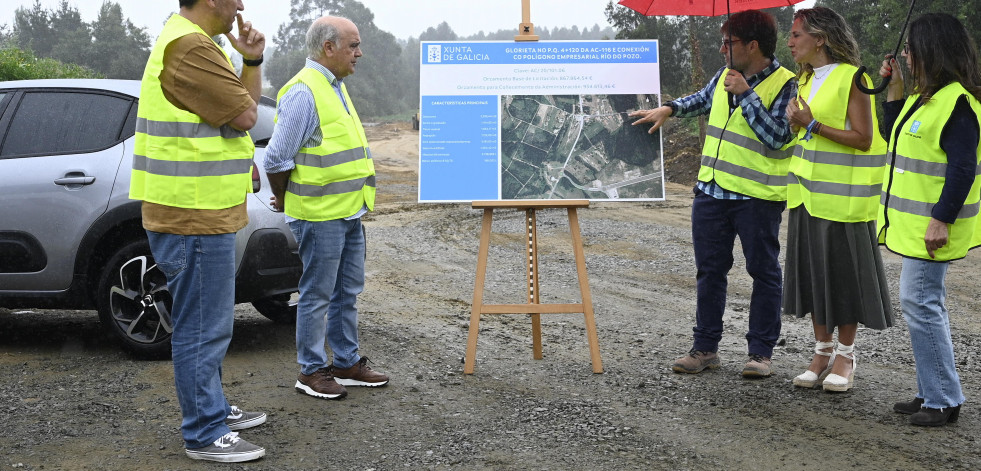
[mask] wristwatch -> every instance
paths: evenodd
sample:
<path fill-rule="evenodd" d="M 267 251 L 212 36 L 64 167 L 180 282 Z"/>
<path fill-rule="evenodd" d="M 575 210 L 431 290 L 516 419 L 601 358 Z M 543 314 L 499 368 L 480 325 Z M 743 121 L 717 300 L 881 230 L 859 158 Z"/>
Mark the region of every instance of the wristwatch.
<path fill-rule="evenodd" d="M 260 56 L 258 59 L 250 60 L 243 57 L 243 63 L 245 66 L 254 67 L 261 65 L 263 62 L 263 56 Z"/>

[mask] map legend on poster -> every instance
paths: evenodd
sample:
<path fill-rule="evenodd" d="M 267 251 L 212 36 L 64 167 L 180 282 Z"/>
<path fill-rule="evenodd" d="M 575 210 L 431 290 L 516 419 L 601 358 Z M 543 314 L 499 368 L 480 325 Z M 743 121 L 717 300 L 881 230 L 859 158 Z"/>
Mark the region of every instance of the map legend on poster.
<path fill-rule="evenodd" d="M 425 42 L 421 43 L 419 202 L 464 202 L 478 200 L 555 199 L 626 200 L 664 200 L 664 178 L 660 132 L 648 135 L 646 126 L 632 126 L 629 112 L 660 106 L 660 95 L 657 41 L 562 41 L 519 44 L 512 42 Z"/>
<path fill-rule="evenodd" d="M 468 195 L 475 200 L 499 200 L 497 177 L 499 166 L 498 96 L 426 96 L 422 107 L 424 111 L 420 123 L 420 164 L 428 170 L 420 178 L 421 199 L 434 201 L 459 199 L 459 195 Z M 479 178 L 485 176 L 493 178 Z"/>

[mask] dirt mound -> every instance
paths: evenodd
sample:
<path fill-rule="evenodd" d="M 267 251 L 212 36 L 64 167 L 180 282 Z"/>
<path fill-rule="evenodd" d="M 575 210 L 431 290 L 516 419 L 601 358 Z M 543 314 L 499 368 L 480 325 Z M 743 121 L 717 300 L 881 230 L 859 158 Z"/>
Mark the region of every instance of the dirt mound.
<path fill-rule="evenodd" d="M 700 165 L 702 144 L 699 135 L 690 133 L 670 133 L 663 138 L 665 177 L 667 181 L 690 186 L 695 183 Z"/>
<path fill-rule="evenodd" d="M 365 123 L 364 125 L 366 136 L 370 142 L 376 140 L 380 140 L 396 138 L 401 134 L 406 132 L 410 132 L 417 135 L 419 131 L 414 131 L 410 122 L 406 121 L 395 121 L 397 122 L 373 123 Z"/>

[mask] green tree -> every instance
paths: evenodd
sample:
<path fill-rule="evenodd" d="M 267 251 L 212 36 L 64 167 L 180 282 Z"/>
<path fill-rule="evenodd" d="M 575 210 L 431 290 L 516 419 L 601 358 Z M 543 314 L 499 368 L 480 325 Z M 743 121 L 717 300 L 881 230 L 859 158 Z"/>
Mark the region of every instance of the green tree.
<path fill-rule="evenodd" d="M 460 39 L 447 22 L 444 21 L 435 27 L 430 27 L 420 34 L 420 41 L 455 41 Z M 510 34 L 513 36 L 515 33 L 513 30 Z M 483 34 L 482 30 L 479 34 Z"/>
<path fill-rule="evenodd" d="M 815 4 L 830 8 L 841 14 L 854 31 L 862 54 L 863 63 L 870 69 L 877 71 L 885 55 L 893 53 L 901 40 L 900 35 L 903 25 L 911 4 L 909 0 L 873 0 L 865 1 L 843 0 L 818 0 Z M 975 2 L 968 2 L 948 0 L 920 0 L 916 2 L 911 20 L 925 12 L 946 12 L 958 17 L 963 23 L 976 41 L 981 37 L 981 11 Z"/>
<path fill-rule="evenodd" d="M 20 48 L 30 50 L 41 56 L 49 54 L 54 44 L 54 36 L 50 12 L 42 7 L 40 0 L 36 0 L 31 9 L 19 7 L 15 10 L 14 25 L 14 33 Z"/>
<path fill-rule="evenodd" d="M 30 50 L 26 50 L 10 45 L 0 45 L 0 81 L 22 80 L 52 78 L 98 78 L 103 77 L 93 70 L 73 64 L 67 64 L 48 58 L 38 58 Z"/>
<path fill-rule="evenodd" d="M 905 38 L 900 36 L 903 26 L 911 5 L 910 0 L 873 0 L 865 1 L 843 0 L 817 0 L 816 5 L 831 8 L 841 15 L 851 27 L 859 44 L 863 65 L 867 67 L 867 72 L 873 79 L 874 84 L 879 84 L 878 70 L 886 54 L 892 54 Z M 981 39 L 981 12 L 976 3 L 950 0 L 918 0 L 912 12 L 911 21 L 921 14 L 928 12 L 945 12 L 953 15 L 962 21 L 975 40 Z M 884 99 L 884 94 L 880 94 L 880 99 Z"/>
<path fill-rule="evenodd" d="M 358 62 L 360 71 L 347 79 L 349 90 L 357 96 L 359 113 L 372 117 L 380 117 L 395 114 L 414 107 L 408 103 L 417 101 L 417 97 L 408 97 L 411 88 L 408 82 L 418 82 L 418 75 L 411 77 L 407 76 L 398 67 L 402 49 L 392 34 L 379 29 L 374 23 L 374 15 L 362 2 L 346 1 L 339 11 L 340 15 L 351 19 L 358 26 L 365 54 Z"/>
<path fill-rule="evenodd" d="M 53 43 L 46 56 L 62 62 L 70 63 L 88 64 L 93 52 L 91 30 L 88 24 L 83 22 L 77 8 L 71 7 L 67 0 L 62 0 L 57 9 L 50 13 L 51 31 L 54 37 Z"/>
<path fill-rule="evenodd" d="M 96 20 L 90 24 L 82 21 L 77 8 L 72 7 L 67 0 L 61 0 L 57 8 L 49 11 L 41 6 L 40 1 L 36 0 L 31 9 L 19 8 L 15 11 L 13 34 L 20 48 L 32 51 L 37 57 L 54 59 L 68 63 L 82 64 L 110 78 L 137 79 L 141 77 L 150 49 L 150 39 L 145 29 L 134 26 L 130 20 L 124 17 L 119 3 L 108 1 L 103 2 Z"/>
<path fill-rule="evenodd" d="M 421 57 L 420 39 L 409 38 L 403 47 L 401 55 L 399 59 L 401 73 L 404 74 L 404 82 L 406 86 L 404 93 L 405 110 L 418 110 L 420 106 L 420 93 L 419 84 Z"/>
<path fill-rule="evenodd" d="M 121 7 L 118 3 L 106 1 L 102 4 L 98 17 L 92 24 L 92 55 L 86 64 L 111 78 L 128 79 L 140 79 L 150 52 L 151 45 L 149 36 L 143 28 L 136 27 L 129 19 L 123 16 Z"/>

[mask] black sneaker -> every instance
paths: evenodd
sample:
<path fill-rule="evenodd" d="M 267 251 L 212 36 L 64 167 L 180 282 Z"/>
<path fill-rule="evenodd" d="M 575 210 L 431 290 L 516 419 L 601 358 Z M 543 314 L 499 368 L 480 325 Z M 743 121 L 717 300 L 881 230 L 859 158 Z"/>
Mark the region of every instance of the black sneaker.
<path fill-rule="evenodd" d="M 247 412 L 243 411 L 236 406 L 231 406 L 231 412 L 225 420 L 226 425 L 232 430 L 235 431 L 242 430 L 257 426 L 265 422 L 267 417 L 265 413 L 257 412 Z"/>
<path fill-rule="evenodd" d="M 229 432 L 210 445 L 205 447 L 193 449 L 185 449 L 187 456 L 192 459 L 213 461 L 220 462 L 242 462 L 254 460 L 263 457 L 265 453 L 265 449 L 252 444 L 240 438 L 237 432 Z"/>

